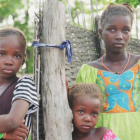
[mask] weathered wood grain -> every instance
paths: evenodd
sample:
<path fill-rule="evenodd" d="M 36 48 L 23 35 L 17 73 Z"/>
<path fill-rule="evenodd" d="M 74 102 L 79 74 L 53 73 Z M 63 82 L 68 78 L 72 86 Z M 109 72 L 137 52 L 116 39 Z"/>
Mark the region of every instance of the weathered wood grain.
<path fill-rule="evenodd" d="M 41 48 L 41 90 L 42 100 L 43 112 L 44 124 L 45 140 L 71 140 L 72 138 L 71 134 L 72 130 L 71 123 L 72 117 L 72 113 L 68 105 L 66 90 L 65 83 L 65 60 L 64 51 L 57 48 L 47 48 L 43 47 L 45 48 Z M 50 44 L 54 44 L 59 45 L 66 39 L 65 34 L 65 9 L 63 3 L 62 3 L 57 0 L 45 0 L 43 10 L 43 30 L 42 39 L 43 43 Z"/>

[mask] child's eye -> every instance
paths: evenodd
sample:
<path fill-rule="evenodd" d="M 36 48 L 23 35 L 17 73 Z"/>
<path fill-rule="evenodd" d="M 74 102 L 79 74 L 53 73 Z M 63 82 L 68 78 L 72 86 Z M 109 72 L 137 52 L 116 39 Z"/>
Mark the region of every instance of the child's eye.
<path fill-rule="evenodd" d="M 91 114 L 94 116 L 98 116 L 98 113 L 94 112 Z"/>
<path fill-rule="evenodd" d="M 21 58 L 21 55 L 15 55 L 16 58 Z"/>
<path fill-rule="evenodd" d="M 110 28 L 109 30 L 110 32 L 114 32 L 116 30 L 114 28 Z"/>
<path fill-rule="evenodd" d="M 4 53 L 0 53 L 0 57 L 2 57 L 6 55 Z"/>
<path fill-rule="evenodd" d="M 129 29 L 125 29 L 124 28 L 123 32 L 127 33 L 131 31 Z"/>
<path fill-rule="evenodd" d="M 83 114 L 84 112 L 81 110 L 78 111 L 79 114 Z"/>

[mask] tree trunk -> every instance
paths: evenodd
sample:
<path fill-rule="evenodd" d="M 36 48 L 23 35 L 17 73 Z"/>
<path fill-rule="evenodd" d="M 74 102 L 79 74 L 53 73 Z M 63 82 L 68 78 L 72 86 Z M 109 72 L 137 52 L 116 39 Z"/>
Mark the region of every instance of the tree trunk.
<path fill-rule="evenodd" d="M 71 124 L 72 114 L 70 109 L 69 109 L 66 90 L 65 79 L 65 60 L 64 51 L 57 48 L 42 47 L 41 50 L 41 89 L 43 112 L 44 124 L 45 140 L 71 140 L 72 138 L 71 134 L 72 130 Z M 43 20 L 42 39 L 43 43 L 48 44 L 52 44 L 59 45 L 66 39 L 65 36 L 65 9 L 63 4 L 57 0 L 45 0 L 44 4 L 43 15 Z"/>

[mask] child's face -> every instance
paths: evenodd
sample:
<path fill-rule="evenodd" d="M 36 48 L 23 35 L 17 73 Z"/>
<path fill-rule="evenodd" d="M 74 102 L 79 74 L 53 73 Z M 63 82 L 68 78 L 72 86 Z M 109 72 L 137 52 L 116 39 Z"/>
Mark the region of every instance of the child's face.
<path fill-rule="evenodd" d="M 15 76 L 19 69 L 22 64 L 24 63 L 25 59 L 24 49 L 21 44 L 19 40 L 20 40 L 18 36 L 14 36 L 10 35 L 12 36 L 8 36 L 0 39 L 0 76 L 4 77 L 5 78 L 10 78 L 14 76 Z"/>
<path fill-rule="evenodd" d="M 120 51 L 124 50 L 128 43 L 130 39 L 131 35 L 131 18 L 128 16 L 113 15 L 113 17 L 112 15 L 104 25 L 103 29 L 100 30 L 100 34 L 102 38 L 104 41 L 106 49 L 106 51 L 116 52 L 120 52 Z"/>
<path fill-rule="evenodd" d="M 79 97 L 78 98 L 75 103 L 72 112 L 73 110 L 73 117 L 74 131 L 78 131 L 77 132 L 82 134 L 83 133 L 87 133 L 92 129 L 93 129 L 97 122 L 98 117 L 100 110 L 100 100 L 89 96 L 87 95 Z"/>

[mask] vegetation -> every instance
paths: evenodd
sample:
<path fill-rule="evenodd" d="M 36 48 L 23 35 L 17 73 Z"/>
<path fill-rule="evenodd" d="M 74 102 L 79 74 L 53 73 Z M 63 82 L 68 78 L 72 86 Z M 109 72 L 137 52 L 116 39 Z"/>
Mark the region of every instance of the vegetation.
<path fill-rule="evenodd" d="M 128 3 L 136 8 L 137 8 L 138 5 L 140 5 L 140 0 L 115 0 L 116 3 Z"/>

